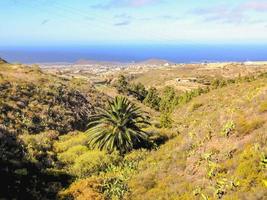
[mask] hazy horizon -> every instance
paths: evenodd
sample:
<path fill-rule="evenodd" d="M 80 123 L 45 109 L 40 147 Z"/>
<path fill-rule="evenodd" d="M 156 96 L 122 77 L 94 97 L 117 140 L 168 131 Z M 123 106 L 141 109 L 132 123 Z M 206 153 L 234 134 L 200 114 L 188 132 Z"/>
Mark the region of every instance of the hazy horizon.
<path fill-rule="evenodd" d="M 263 44 L 179 44 L 133 44 L 115 45 L 107 44 L 105 45 L 60 46 L 48 47 L 50 46 L 42 47 L 0 47 L 0 57 L 1 57 L 11 62 L 34 63 L 44 63 L 67 62 L 72 63 L 82 59 L 87 60 L 106 61 L 129 62 L 137 62 L 150 59 L 162 59 L 177 63 L 210 62 L 233 62 L 256 61 L 267 61 L 267 53 L 266 49 L 267 45 Z"/>

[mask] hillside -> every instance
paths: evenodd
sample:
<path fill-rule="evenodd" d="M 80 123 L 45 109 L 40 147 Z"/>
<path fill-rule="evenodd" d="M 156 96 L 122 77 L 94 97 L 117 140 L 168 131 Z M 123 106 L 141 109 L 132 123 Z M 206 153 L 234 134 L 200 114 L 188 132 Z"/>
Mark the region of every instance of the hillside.
<path fill-rule="evenodd" d="M 267 71 L 267 65 L 244 65 L 241 63 L 209 63 L 204 65 L 198 64 L 192 64 L 178 65 L 175 67 L 169 67 L 149 69 L 142 72 L 138 70 L 133 81 L 137 83 L 140 82 L 147 86 L 147 87 L 151 86 L 155 87 L 159 89 L 163 88 L 166 86 L 172 86 L 179 90 L 185 91 L 189 89 L 197 88 L 203 86 L 203 81 L 208 82 L 215 78 L 228 79 L 232 79 L 236 78 L 240 76 L 247 76 Z M 195 82 L 182 82 L 178 83 L 177 80 L 178 78 L 183 79 L 191 78 L 195 78 L 198 80 Z"/>
<path fill-rule="evenodd" d="M 179 129 L 180 135 L 164 145 L 157 151 L 152 152 L 148 157 L 141 162 L 135 175 L 129 180 L 130 192 L 129 199 L 231 199 L 264 199 L 267 195 L 266 185 L 267 177 L 267 150 L 266 146 L 267 138 L 267 77 L 255 81 L 236 84 L 225 87 L 200 96 L 196 98 L 190 103 L 176 109 L 173 115 L 175 126 Z"/>
<path fill-rule="evenodd" d="M 91 115 L 95 113 L 95 108 L 103 106 L 107 99 L 104 95 L 99 93 L 88 83 L 76 79 L 70 80 L 63 79 L 52 74 L 43 73 L 37 66 L 32 67 L 3 63 L 0 66 L 0 174 L 3 180 L 5 180 L 5 186 L 1 181 L 0 198 L 9 199 L 56 199 L 57 191 L 68 185 L 70 179 L 69 175 L 63 172 L 58 173 L 53 171 L 49 172 L 48 168 L 54 168 L 57 160 L 52 150 L 52 143 L 57 140 L 59 135 L 66 134 L 76 130 L 84 131 L 87 127 Z"/>
<path fill-rule="evenodd" d="M 4 64 L 6 65 L 0 65 L 0 100 L 1 98 L 0 107 L 1 113 L 0 118 L 1 124 L 11 132 L 36 134 L 46 130 L 55 130 L 61 133 L 66 133 L 75 130 L 84 130 L 88 121 L 88 116 L 95 113 L 95 107 L 100 105 L 104 100 L 104 96 L 99 94 L 88 84 L 86 90 L 82 87 L 87 83 L 79 83 L 79 80 L 68 81 L 53 75 L 47 74 L 37 68 Z M 103 99 L 102 101 L 98 99 Z"/>
<path fill-rule="evenodd" d="M 7 181 L 0 189 L 0 198 L 9 199 L 63 199 L 114 200 L 123 199 L 127 200 L 200 199 L 262 199 L 266 196 L 267 166 L 266 132 L 267 128 L 267 75 L 257 70 L 252 74 L 248 68 L 244 69 L 244 76 L 238 76 L 238 70 L 228 78 L 226 71 L 232 74 L 232 70 L 223 70 L 221 75 L 217 72 L 219 79 L 214 79 L 211 84 L 185 92 L 179 91 L 169 85 L 159 92 L 156 88 L 149 87 L 146 82 L 138 83 L 121 75 L 115 84 L 92 86 L 88 80 L 42 71 L 39 67 L 2 63 L 0 69 L 0 174 Z M 126 124 L 136 130 L 140 128 L 135 124 L 141 121 L 145 122 L 140 127 L 141 134 L 146 134 L 144 140 L 136 139 L 136 135 L 127 137 L 133 144 L 128 151 L 120 151 L 97 148 L 91 145 L 91 136 L 102 132 L 110 136 L 104 138 L 105 142 L 114 136 L 118 130 L 129 134 Z M 109 121 L 94 132 L 91 124 L 103 123 L 103 115 Z M 127 97 L 127 109 L 123 108 L 123 103 L 116 98 L 117 94 Z M 172 76 L 169 69 L 161 69 L 160 75 L 165 74 L 164 81 Z M 189 77 L 194 70 L 182 71 Z M 112 145 L 121 139 L 121 135 L 108 145 Z M 150 80 L 152 85 L 159 80 Z M 112 104 L 114 98 L 118 105 Z M 127 113 L 131 108 L 133 113 Z M 136 117 L 137 121 L 130 121 Z M 119 147 L 126 144 L 122 142 Z M 149 75 L 144 73 L 144 78 Z M 113 127 L 112 132 L 108 132 Z"/>
<path fill-rule="evenodd" d="M 147 66 L 152 65 L 159 65 L 157 66 L 168 64 L 175 64 L 172 62 L 167 60 L 159 59 L 149 59 L 147 60 L 142 61 L 136 63 L 138 64 L 143 65 L 149 65 Z"/>
<path fill-rule="evenodd" d="M 118 163 L 116 155 L 109 166 L 103 170 L 99 169 L 93 176 L 85 176 L 77 180 L 61 193 L 64 197 L 72 197 L 76 199 L 146 199 L 150 200 L 159 199 L 179 199 L 183 200 L 200 199 L 263 199 L 266 195 L 267 164 L 266 157 L 267 152 L 266 145 L 267 137 L 266 133 L 267 123 L 267 80 L 266 73 L 259 75 L 240 78 L 230 81 L 223 81 L 216 86 L 211 88 L 203 93 L 185 93 L 185 100 L 175 106 L 169 120 L 167 116 L 167 123 L 172 122 L 172 126 L 162 127 L 162 112 L 160 117 L 148 110 L 153 121 L 151 126 L 146 129 L 157 141 L 156 148 L 136 150 L 128 153 Z M 68 149 L 59 153 L 69 155 L 73 148 L 79 148 L 76 143 Z M 174 102 L 168 98 L 163 110 Z M 69 144 L 69 138 L 58 144 Z M 107 166 L 105 158 L 103 165 Z M 163 101 L 167 97 L 161 96 Z M 122 80 L 123 85 L 127 84 Z"/>

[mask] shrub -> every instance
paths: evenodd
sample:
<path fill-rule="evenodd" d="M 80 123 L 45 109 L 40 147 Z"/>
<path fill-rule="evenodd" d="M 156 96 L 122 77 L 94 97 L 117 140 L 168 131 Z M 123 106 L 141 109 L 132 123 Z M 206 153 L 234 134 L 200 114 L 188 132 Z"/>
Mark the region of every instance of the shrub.
<path fill-rule="evenodd" d="M 235 130 L 235 125 L 233 121 L 228 121 L 224 126 L 221 132 L 221 134 L 228 137 L 230 134 L 231 133 Z"/>
<path fill-rule="evenodd" d="M 37 135 L 32 135 L 24 134 L 26 135 L 21 135 L 20 138 L 23 142 L 23 145 L 26 150 L 28 159 L 32 162 L 38 163 L 41 164 L 46 167 L 53 167 L 56 156 L 54 152 L 53 151 L 53 144 L 54 140 L 58 138 L 58 133 L 57 133 L 53 131 L 47 131 L 49 132 L 44 132 Z"/>
<path fill-rule="evenodd" d="M 59 193 L 59 199 L 65 199 L 88 200 L 103 200 L 105 199 L 103 194 L 101 194 L 102 190 L 102 188 L 103 180 L 100 179 L 95 177 L 91 177 L 86 179 L 77 181 L 72 184 L 71 184 L 69 188 Z"/>
<path fill-rule="evenodd" d="M 169 86 L 168 86 L 164 88 L 163 94 L 161 98 L 160 105 L 160 111 L 166 113 L 172 112 L 174 109 L 177 104 L 178 106 L 178 95 L 177 97 L 176 92 L 174 88 Z"/>
<path fill-rule="evenodd" d="M 66 164 L 70 164 L 74 163 L 77 158 L 88 151 L 88 148 L 86 146 L 78 145 L 72 147 L 66 151 L 62 153 L 59 153 L 58 156 L 58 160 L 63 163 Z"/>
<path fill-rule="evenodd" d="M 147 150 L 141 149 L 139 150 L 135 150 L 125 155 L 124 159 L 120 162 L 115 165 L 113 164 L 107 167 L 105 171 L 104 172 L 100 174 L 100 176 L 103 180 L 103 194 L 104 192 L 106 198 L 109 199 L 128 199 L 125 195 L 129 190 L 127 182 L 132 175 L 136 172 L 139 162 L 145 158 L 148 154 L 149 153 Z"/>
<path fill-rule="evenodd" d="M 123 197 L 128 190 L 128 187 L 124 180 L 121 179 L 116 176 L 111 177 L 107 178 L 104 179 L 103 188 L 104 193 L 106 198 L 108 199 L 112 199 L 117 200 L 123 199 Z"/>
<path fill-rule="evenodd" d="M 173 121 L 171 117 L 171 114 L 169 113 L 162 113 L 160 116 L 160 123 L 161 127 L 166 128 L 172 128 L 172 125 Z"/>
<path fill-rule="evenodd" d="M 267 112 L 267 101 L 260 104 L 260 106 L 259 111 L 262 112 Z"/>
<path fill-rule="evenodd" d="M 130 88 L 130 94 L 132 95 L 138 100 L 142 102 L 146 97 L 148 92 L 146 91 L 148 90 L 146 90 L 144 85 L 140 83 L 136 83 L 138 84 L 132 84 Z"/>
<path fill-rule="evenodd" d="M 58 153 L 67 151 L 69 149 L 72 147 L 79 145 L 87 146 L 86 145 L 88 144 L 89 138 L 88 140 L 88 135 L 84 133 L 80 132 L 72 132 L 74 133 L 70 133 L 67 135 L 61 136 L 57 142 L 55 142 L 54 147 L 55 152 L 59 152 Z"/>
<path fill-rule="evenodd" d="M 94 151 L 89 151 L 83 154 L 75 160 L 74 164 L 70 167 L 70 173 L 74 175 L 75 176 L 82 178 L 83 177 L 89 176 L 93 174 L 97 174 L 101 171 L 102 171 L 110 165 L 114 163 L 117 163 L 120 159 L 120 157 L 115 153 L 109 155 L 104 152 L 105 151 L 92 150 Z"/>
<path fill-rule="evenodd" d="M 116 86 L 117 89 L 119 93 L 127 94 L 129 89 L 129 85 L 128 81 L 127 81 L 125 76 L 121 75 L 120 75 L 117 81 Z"/>
<path fill-rule="evenodd" d="M 180 96 L 179 97 L 179 104 L 183 105 L 184 104 L 188 103 L 190 101 L 192 101 L 190 100 L 194 97 L 193 96 L 192 92 L 190 92 L 186 91 L 185 93 Z"/>
<path fill-rule="evenodd" d="M 161 128 L 163 127 L 156 128 L 150 127 L 152 128 L 147 128 L 146 131 L 148 132 L 150 144 L 150 148 L 149 149 L 157 148 L 159 146 L 163 144 L 168 140 L 176 136 L 178 134 L 174 132 L 167 128 Z"/>
<path fill-rule="evenodd" d="M 157 89 L 152 87 L 152 88 L 149 89 L 146 97 L 144 100 L 144 104 L 156 110 L 159 110 L 161 98 L 159 96 Z"/>
<path fill-rule="evenodd" d="M 263 178 L 267 176 L 264 175 L 264 169 L 261 168 L 261 152 L 255 147 L 257 146 L 253 146 L 249 146 L 248 145 L 240 155 L 238 159 L 238 165 L 236 168 L 234 175 L 239 179 L 240 179 L 240 185 L 245 189 L 250 190 L 250 188 L 255 187 L 258 185 L 263 186 L 262 183 Z"/>

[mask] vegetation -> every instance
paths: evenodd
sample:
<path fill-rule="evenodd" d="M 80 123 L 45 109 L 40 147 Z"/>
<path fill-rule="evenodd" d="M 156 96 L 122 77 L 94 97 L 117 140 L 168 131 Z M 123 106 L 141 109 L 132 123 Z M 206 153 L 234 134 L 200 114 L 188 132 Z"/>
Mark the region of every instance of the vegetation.
<path fill-rule="evenodd" d="M 215 89 L 206 94 L 197 97 L 187 104 L 183 106 L 178 106 L 173 112 L 172 117 L 174 120 L 173 124 L 180 124 L 179 130 L 180 134 L 161 147 L 158 151 L 152 152 L 143 160 L 140 163 L 136 173 L 132 176 L 128 182 L 130 188 L 129 196 L 133 199 L 259 199 L 266 196 L 266 190 L 265 181 L 267 176 L 266 165 L 266 129 L 266 115 L 256 108 L 265 100 L 266 80 L 260 78 L 253 81 L 242 81 L 237 84 L 232 83 L 221 88 Z M 194 105 L 202 104 L 201 107 Z"/>
<path fill-rule="evenodd" d="M 222 135 L 227 137 L 231 135 L 235 129 L 235 125 L 233 121 L 231 120 L 232 121 L 228 121 L 224 126 L 222 130 Z"/>
<path fill-rule="evenodd" d="M 146 96 L 144 100 L 144 104 L 158 111 L 159 111 L 161 98 L 159 96 L 158 92 L 156 88 L 152 87 L 153 88 L 149 88 Z"/>
<path fill-rule="evenodd" d="M 71 177 L 65 173 L 52 170 L 48 170 L 45 165 L 41 165 L 37 162 L 30 160 L 26 154 L 25 155 L 26 150 L 23 146 L 22 142 L 6 129 L 0 126 L 0 174 L 1 178 L 0 197 L 2 199 L 55 199 L 57 196 L 57 192 L 61 190 L 69 184 Z M 35 157 L 37 158 L 41 155 L 39 154 Z M 32 149 L 35 153 L 38 151 Z M 32 154 L 32 150 L 29 154 L 36 156 Z M 43 152 L 42 155 L 47 152 Z"/>
<path fill-rule="evenodd" d="M 106 150 L 110 152 L 118 151 L 122 154 L 130 151 L 134 148 L 144 146 L 144 144 L 148 142 L 148 138 L 147 133 L 142 130 L 142 126 L 149 124 L 146 118 L 136 106 L 123 97 L 116 97 L 114 101 L 109 102 L 107 110 L 101 108 L 100 114 L 93 116 L 91 122 L 89 123 L 89 127 L 93 127 L 86 132 L 89 134 L 89 145 L 93 148 L 97 148 L 101 150 Z"/>
<path fill-rule="evenodd" d="M 143 102 L 147 95 L 148 95 L 148 91 L 146 90 L 144 85 L 140 83 L 136 84 L 133 84 L 130 89 L 132 95 L 138 100 L 142 102 Z"/>
<path fill-rule="evenodd" d="M 53 130 L 58 132 L 62 135 L 74 130 L 85 130 L 89 121 L 89 116 L 95 113 L 95 106 L 101 106 L 101 102 L 105 102 L 104 96 L 100 97 L 101 96 L 91 89 L 88 96 L 73 86 L 71 82 L 61 80 L 47 74 L 43 73 L 38 70 L 24 67 L 13 69 L 11 65 L 4 68 L 0 68 L 0 73 L 6 74 L 1 79 L 0 75 L 0 120 L 2 125 L 16 134 L 24 134 L 22 133 L 37 134 L 49 130 Z M 16 71 L 17 78 L 13 77 Z M 100 99 L 96 103 L 96 98 Z M 34 78 L 33 82 L 30 81 Z M 19 79 L 21 76 L 22 80 Z"/>
<path fill-rule="evenodd" d="M 45 73 L 36 66 L 32 67 L 13 65 L 3 62 L 0 67 L 0 177 L 6 182 L 0 186 L 0 199 L 97 199 L 101 200 L 148 199 L 263 199 L 267 194 L 267 141 L 266 82 L 266 73 L 227 79 L 221 77 L 213 78 L 208 85 L 183 92 L 179 91 L 172 85 L 159 88 L 133 81 L 121 75 L 115 85 L 121 96 L 112 99 L 94 89 L 88 81 L 75 78 L 69 80 L 58 75 Z"/>
<path fill-rule="evenodd" d="M 267 112 L 267 101 L 260 104 L 260 110 L 259 108 L 260 112 Z"/>
<path fill-rule="evenodd" d="M 84 179 L 80 181 L 75 182 L 72 184 L 70 186 L 67 190 L 60 192 L 60 199 L 73 199 L 82 200 L 86 199 L 91 200 L 103 200 L 105 199 L 103 194 L 102 193 L 101 186 L 103 183 L 103 181 L 99 179 L 92 177 L 94 178 L 90 178 Z"/>
<path fill-rule="evenodd" d="M 116 87 L 119 93 L 128 93 L 129 90 L 128 81 L 127 81 L 125 76 L 121 75 L 120 75 L 118 79 Z"/>
<path fill-rule="evenodd" d="M 57 159 L 57 154 L 54 148 L 54 142 L 58 140 L 59 135 L 68 133 L 73 130 L 85 130 L 89 119 L 89 115 L 95 113 L 94 106 L 100 106 L 105 103 L 104 96 L 101 98 L 93 88 L 83 89 L 77 85 L 67 80 L 42 72 L 39 68 L 8 64 L 4 62 L 0 66 L 0 170 L 2 180 L 5 180 L 5 185 L 1 184 L 0 198 L 9 199 L 56 199 L 57 193 L 69 184 L 71 180 L 71 176 L 65 171 L 60 170 L 60 164 Z M 87 94 L 80 91 L 88 92 Z M 98 98 L 98 102 L 94 101 Z"/>

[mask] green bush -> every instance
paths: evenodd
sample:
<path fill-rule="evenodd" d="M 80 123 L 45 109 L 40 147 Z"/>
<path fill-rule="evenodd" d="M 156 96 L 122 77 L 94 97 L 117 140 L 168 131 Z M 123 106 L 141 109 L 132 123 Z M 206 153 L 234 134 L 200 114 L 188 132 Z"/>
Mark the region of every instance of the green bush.
<path fill-rule="evenodd" d="M 168 86 L 164 88 L 163 94 L 161 98 L 160 105 L 160 111 L 163 113 L 169 113 L 173 111 L 176 105 L 178 105 L 178 101 L 179 99 L 174 88 L 169 86 Z"/>
<path fill-rule="evenodd" d="M 166 128 L 172 128 L 173 121 L 171 117 L 171 114 L 169 113 L 162 113 L 160 116 L 160 123 L 161 127 Z"/>
<path fill-rule="evenodd" d="M 224 126 L 221 132 L 221 133 L 223 136 L 227 136 L 228 137 L 235 129 L 235 125 L 233 121 L 228 121 Z"/>
<path fill-rule="evenodd" d="M 123 197 L 128 190 L 128 187 L 124 180 L 123 180 L 116 176 L 110 177 L 104 179 L 104 183 L 102 187 L 103 190 L 106 198 L 109 199 L 115 200 L 119 200 L 123 199 Z"/>
<path fill-rule="evenodd" d="M 54 151 L 58 153 L 64 152 L 71 148 L 72 147 L 79 145 L 86 146 L 88 144 L 89 138 L 88 140 L 88 135 L 86 133 L 78 132 L 72 132 L 74 133 L 70 133 L 67 135 L 61 136 L 57 142 L 55 142 L 54 147 Z"/>
<path fill-rule="evenodd" d="M 125 76 L 121 75 L 120 75 L 115 86 L 118 92 L 124 94 L 128 94 L 129 88 L 129 84 Z"/>
<path fill-rule="evenodd" d="M 261 153 L 257 147 L 255 146 L 248 145 L 240 155 L 238 159 L 238 166 L 236 167 L 234 175 L 240 180 L 240 184 L 244 189 L 249 190 L 254 187 L 258 185 L 263 186 L 262 181 L 266 175 L 264 175 L 264 171 L 266 170 L 261 167 Z"/>
<path fill-rule="evenodd" d="M 152 88 L 149 89 L 147 94 L 146 98 L 145 98 L 143 103 L 148 106 L 156 110 L 159 110 L 161 98 L 159 96 L 157 89 L 152 87 Z"/>
<path fill-rule="evenodd" d="M 85 153 L 78 157 L 70 168 L 70 173 L 80 178 L 89 176 L 93 174 L 97 174 L 102 171 L 106 169 L 109 165 L 116 163 L 121 159 L 116 153 L 110 154 L 108 154 L 103 151 L 93 150 Z"/>
<path fill-rule="evenodd" d="M 88 151 L 88 148 L 86 146 L 78 145 L 72 147 L 66 151 L 62 153 L 59 153 L 58 156 L 58 160 L 63 163 L 66 164 L 70 164 L 74 163 L 77 158 Z"/>
<path fill-rule="evenodd" d="M 146 90 L 144 85 L 140 83 L 136 83 L 138 84 L 132 84 L 130 87 L 129 91 L 130 95 L 134 96 L 136 99 L 142 102 L 146 97 L 148 93 L 148 91 Z"/>
<path fill-rule="evenodd" d="M 53 131 L 47 131 L 49 132 L 44 132 L 37 135 L 30 135 L 26 134 L 19 136 L 22 141 L 27 154 L 28 159 L 32 162 L 41 164 L 46 167 L 51 167 L 55 164 L 55 160 L 56 156 L 54 151 L 53 153 L 53 145 L 54 141 L 58 138 L 58 133 Z"/>
<path fill-rule="evenodd" d="M 263 112 L 267 112 L 267 101 L 260 104 L 260 106 L 259 111 L 263 113 Z"/>

